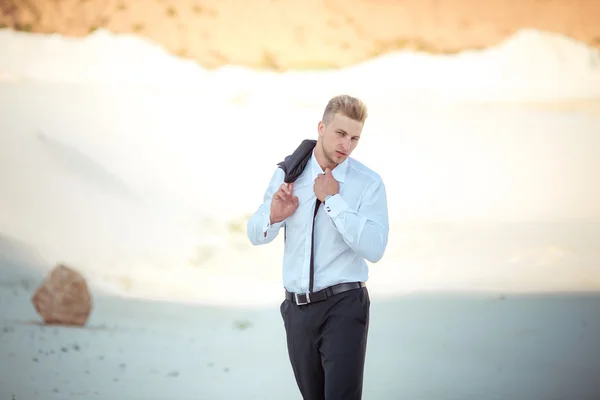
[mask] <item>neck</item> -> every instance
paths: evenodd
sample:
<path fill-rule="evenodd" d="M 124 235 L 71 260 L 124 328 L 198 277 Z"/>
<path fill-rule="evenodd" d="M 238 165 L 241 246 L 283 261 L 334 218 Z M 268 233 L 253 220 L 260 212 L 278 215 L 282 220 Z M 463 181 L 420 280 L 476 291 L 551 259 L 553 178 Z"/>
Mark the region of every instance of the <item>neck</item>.
<path fill-rule="evenodd" d="M 330 162 L 325 155 L 323 149 L 322 144 L 319 139 L 315 147 L 315 157 L 317 162 L 323 171 L 328 168 L 332 170 L 334 169 L 336 165 L 335 164 Z"/>

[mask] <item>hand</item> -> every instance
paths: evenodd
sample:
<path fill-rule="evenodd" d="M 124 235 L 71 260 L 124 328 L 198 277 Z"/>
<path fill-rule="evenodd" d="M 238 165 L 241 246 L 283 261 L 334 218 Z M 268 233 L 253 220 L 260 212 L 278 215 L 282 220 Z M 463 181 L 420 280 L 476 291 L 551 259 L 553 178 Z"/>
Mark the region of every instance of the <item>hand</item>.
<path fill-rule="evenodd" d="M 314 192 L 317 198 L 323 203 L 325 199 L 328 195 L 334 195 L 339 193 L 339 184 L 337 180 L 333 177 L 331 170 L 327 168 L 324 174 L 319 174 L 315 180 L 314 187 Z"/>
<path fill-rule="evenodd" d="M 271 204 L 270 211 L 270 220 L 271 224 L 277 223 L 283 221 L 295 212 L 298 207 L 298 197 L 293 195 L 293 188 L 294 182 L 288 184 L 284 183 L 280 186 L 279 190 L 274 194 Z"/>

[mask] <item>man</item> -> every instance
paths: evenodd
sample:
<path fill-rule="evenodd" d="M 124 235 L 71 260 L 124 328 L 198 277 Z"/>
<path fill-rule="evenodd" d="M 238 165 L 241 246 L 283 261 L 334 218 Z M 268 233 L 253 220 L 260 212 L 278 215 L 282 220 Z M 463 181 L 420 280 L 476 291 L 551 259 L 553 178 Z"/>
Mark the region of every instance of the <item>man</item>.
<path fill-rule="evenodd" d="M 368 278 L 368 267 L 365 260 L 375 263 L 382 258 L 387 244 L 389 231 L 386 191 L 380 176 L 350 156 L 360 139 L 367 113 L 366 107 L 361 100 L 343 94 L 330 100 L 318 125 L 318 138 L 311 146 L 309 141 L 303 141 L 305 160 L 294 160 L 301 147 L 275 170 L 265 194 L 263 203 L 248 221 L 248 238 L 255 246 L 272 242 L 284 227 L 283 282 L 286 296 L 280 308 L 286 332 L 289 357 L 298 387 L 305 400 L 353 400 L 362 398 L 363 376 L 369 321 L 370 300 L 365 283 Z"/>

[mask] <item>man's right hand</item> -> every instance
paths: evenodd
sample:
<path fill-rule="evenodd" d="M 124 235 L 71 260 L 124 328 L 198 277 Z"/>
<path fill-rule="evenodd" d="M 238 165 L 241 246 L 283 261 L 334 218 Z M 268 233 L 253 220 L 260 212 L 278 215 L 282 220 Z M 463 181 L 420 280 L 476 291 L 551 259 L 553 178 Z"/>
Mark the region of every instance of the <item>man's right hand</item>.
<path fill-rule="evenodd" d="M 283 221 L 294 213 L 298 207 L 298 197 L 293 195 L 293 188 L 294 182 L 288 184 L 284 183 L 280 186 L 279 190 L 274 194 L 271 204 L 270 211 L 270 219 L 271 224 L 277 223 Z"/>

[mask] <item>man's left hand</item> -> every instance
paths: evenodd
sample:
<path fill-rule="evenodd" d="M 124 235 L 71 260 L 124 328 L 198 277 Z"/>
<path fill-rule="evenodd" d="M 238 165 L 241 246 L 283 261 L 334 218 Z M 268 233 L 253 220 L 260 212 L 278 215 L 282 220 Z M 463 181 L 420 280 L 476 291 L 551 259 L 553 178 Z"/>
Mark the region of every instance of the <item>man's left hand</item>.
<path fill-rule="evenodd" d="M 314 192 L 317 198 L 322 202 L 324 202 L 325 197 L 329 195 L 336 195 L 339 191 L 339 184 L 337 180 L 333 177 L 331 170 L 327 168 L 324 174 L 319 174 L 315 180 L 314 187 Z"/>

